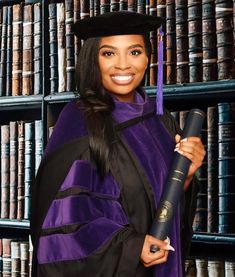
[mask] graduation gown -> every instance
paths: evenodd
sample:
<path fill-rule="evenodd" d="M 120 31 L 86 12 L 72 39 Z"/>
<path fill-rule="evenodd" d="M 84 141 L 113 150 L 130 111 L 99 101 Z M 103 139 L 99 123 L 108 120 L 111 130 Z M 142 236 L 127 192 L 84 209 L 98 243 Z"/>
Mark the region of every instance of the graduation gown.
<path fill-rule="evenodd" d="M 145 236 L 149 230 L 160 199 L 173 157 L 174 137 L 180 130 L 174 120 L 165 109 L 163 116 L 155 116 L 155 106 L 144 92 L 136 93 L 135 103 L 125 103 L 115 100 L 115 108 L 112 114 L 114 120 L 120 124 L 115 145 L 118 154 L 111 161 L 111 171 L 104 179 L 100 178 L 91 160 L 83 110 L 77 101 L 73 101 L 65 106 L 60 115 L 42 160 L 33 189 L 31 227 L 31 231 L 34 248 L 33 259 L 33 276 L 42 277 L 49 277 L 53 276 L 62 277 L 94 276 L 101 277 L 122 276 L 139 276 L 178 277 L 183 277 L 182 267 L 181 234 L 185 233 L 183 250 L 187 246 L 192 234 L 191 224 L 195 207 L 195 195 L 197 190 L 194 184 L 188 191 L 188 195 L 177 210 L 169 237 L 176 252 L 170 252 L 166 263 L 149 268 L 145 268 L 140 262 L 140 256 Z M 186 216 L 182 217 L 182 210 L 186 210 Z"/>

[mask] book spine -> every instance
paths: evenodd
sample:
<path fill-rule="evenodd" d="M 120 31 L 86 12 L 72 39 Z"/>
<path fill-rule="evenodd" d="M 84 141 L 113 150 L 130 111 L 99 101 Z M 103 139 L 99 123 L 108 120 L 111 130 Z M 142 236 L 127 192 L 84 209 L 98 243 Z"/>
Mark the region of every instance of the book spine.
<path fill-rule="evenodd" d="M 41 7 L 41 3 L 37 3 L 33 5 L 34 13 L 34 48 L 33 52 L 34 56 L 34 93 L 35 95 L 42 94 L 42 20 Z"/>
<path fill-rule="evenodd" d="M 57 3 L 57 29 L 58 49 L 58 78 L 59 76 L 58 92 L 65 92 L 66 90 L 66 48 L 65 29 L 65 12 L 64 3 Z"/>
<path fill-rule="evenodd" d="M 22 95 L 32 95 L 33 93 L 33 73 L 34 75 L 33 68 L 33 6 L 31 5 L 25 5 L 23 9 L 23 50 L 22 71 Z"/>
<path fill-rule="evenodd" d="M 35 177 L 37 172 L 37 171 L 39 167 L 43 153 L 43 127 L 42 120 L 36 120 L 35 123 Z"/>
<path fill-rule="evenodd" d="M 136 12 L 137 10 L 137 1 L 135 0 L 128 0 L 128 4 L 127 2 L 128 7 L 128 11 Z M 154 0 L 150 0 L 150 2 L 152 1 L 156 1 Z"/>
<path fill-rule="evenodd" d="M 196 277 L 197 271 L 196 273 L 196 269 L 195 260 L 190 259 L 186 259 L 185 262 L 185 276 L 188 277 Z"/>
<path fill-rule="evenodd" d="M 94 0 L 89 0 L 89 6 L 90 12 L 89 16 L 92 17 L 94 16 Z"/>
<path fill-rule="evenodd" d="M 187 1 L 177 1 L 176 4 L 176 82 L 179 83 L 187 83 L 189 80 L 189 67 L 188 48 L 188 31 L 187 16 L 188 18 L 187 11 Z"/>
<path fill-rule="evenodd" d="M 235 262 L 233 261 L 225 260 L 225 277 L 235 277 Z"/>
<path fill-rule="evenodd" d="M 218 80 L 233 79 L 235 75 L 234 58 L 234 43 L 230 40 L 233 36 L 233 0 L 228 0 L 220 1 L 215 1 L 216 5 L 215 12 L 216 10 L 216 24 L 217 46 L 217 54 L 218 76 Z"/>
<path fill-rule="evenodd" d="M 80 0 L 80 18 L 83 19 L 89 17 L 90 17 L 90 12 L 89 7 L 90 9 L 89 5 L 89 1 L 85 0 Z"/>
<path fill-rule="evenodd" d="M 169 0 L 167 0 L 166 3 L 166 72 L 167 70 L 166 77 L 166 84 L 172 84 L 176 83 L 176 28 L 175 21 L 176 23 L 175 12 L 175 1 Z"/>
<path fill-rule="evenodd" d="M 30 216 L 30 212 L 31 208 L 30 209 L 31 197 L 31 188 L 34 176 L 35 170 L 34 164 L 35 158 L 34 160 L 35 149 L 34 151 L 35 146 L 35 142 L 34 137 L 35 139 L 35 132 L 34 134 L 35 129 L 34 122 L 26 122 L 25 125 L 25 178 L 24 183 L 25 187 L 24 192 L 24 204 L 25 202 L 24 209 L 24 219 L 28 220 Z"/>
<path fill-rule="evenodd" d="M 208 277 L 218 277 L 225 276 L 224 273 L 224 261 L 214 260 L 208 260 Z"/>
<path fill-rule="evenodd" d="M 2 249 L 2 258 L 3 264 L 2 273 L 2 277 L 11 277 L 11 244 L 12 239 L 4 238 L 2 240 L 3 251 Z"/>
<path fill-rule="evenodd" d="M 218 231 L 218 112 L 217 105 L 213 107 L 207 107 L 207 122 L 208 126 L 207 135 L 208 136 L 207 141 L 207 162 L 208 184 L 208 209 L 207 228 L 207 232 L 213 233 Z"/>
<path fill-rule="evenodd" d="M 21 271 L 20 272 L 21 276 L 25 276 L 25 277 L 29 276 L 29 265 L 28 267 L 29 261 L 29 242 L 25 242 L 27 241 L 24 242 L 20 242 L 20 259 L 21 265 L 20 267 Z"/>
<path fill-rule="evenodd" d="M 10 198 L 9 217 L 11 219 L 16 219 L 17 213 L 17 173 L 18 149 L 18 129 L 17 122 L 10 122 Z"/>
<path fill-rule="evenodd" d="M 7 24 L 8 18 L 7 20 L 8 12 L 8 7 L 6 6 L 3 7 L 2 16 L 2 25 L 1 44 L 1 48 L 0 67 L 0 96 L 5 96 L 6 94 L 6 61 L 7 43 Z"/>
<path fill-rule="evenodd" d="M 202 1 L 200 0 L 197 1 L 193 0 L 189 0 L 188 3 L 188 39 L 189 45 L 188 43 L 189 49 L 189 82 L 201 82 L 202 80 L 202 25 Z"/>
<path fill-rule="evenodd" d="M 157 49 L 157 31 L 151 31 L 150 34 L 151 49 L 150 66 L 150 73 L 149 71 L 150 77 L 150 82 L 149 80 L 150 85 L 155 86 L 156 86 L 157 82 Z M 154 1 L 150 1 L 150 15 L 155 16 L 157 15 L 157 1 L 153 0 Z"/>
<path fill-rule="evenodd" d="M 207 270 L 208 265 L 208 261 L 205 259 L 195 259 L 196 268 L 197 274 L 197 276 L 204 277 L 208 277 L 208 268 Z"/>
<path fill-rule="evenodd" d="M 49 9 L 49 35 L 50 55 L 50 93 L 56 93 L 58 90 L 58 54 L 57 35 L 57 21 L 56 17 L 57 11 L 57 7 L 55 3 L 52 3 L 48 5 Z"/>
<path fill-rule="evenodd" d="M 11 96 L 12 94 L 12 16 L 13 18 L 12 6 L 8 6 L 8 13 L 7 20 L 8 18 L 7 25 L 7 44 L 6 61 L 6 96 Z"/>
<path fill-rule="evenodd" d="M 111 12 L 118 11 L 119 11 L 120 7 L 120 3 L 119 0 L 111 0 L 110 3 L 110 10 Z"/>
<path fill-rule="evenodd" d="M 66 62 L 67 68 L 66 66 L 67 84 L 66 91 L 74 91 L 75 89 L 75 65 L 74 46 L 74 35 L 72 31 L 72 26 L 74 21 L 73 16 L 74 11 L 73 13 L 74 0 L 69 0 L 65 1 L 65 9 L 66 13 L 65 17 L 66 41 L 66 52 L 67 64 Z"/>
<path fill-rule="evenodd" d="M 126 0 L 120 0 L 120 5 L 119 10 L 122 11 L 124 10 L 128 10 L 128 1 Z"/>
<path fill-rule="evenodd" d="M 137 0 L 137 12 L 140 13 L 145 14 L 146 10 L 146 1 L 144 0 Z"/>
<path fill-rule="evenodd" d="M 94 0 L 94 16 L 96 16 L 100 14 L 100 0 Z"/>
<path fill-rule="evenodd" d="M 81 47 L 81 40 L 76 36 L 75 35 L 74 42 L 74 50 L 75 60 L 75 64 L 76 66 L 78 62 L 78 58 Z M 80 1 L 74 1 L 74 22 L 77 22 L 80 18 Z M 99 14 L 99 9 L 100 5 L 99 0 L 95 0 L 94 5 L 94 16 Z"/>
<path fill-rule="evenodd" d="M 12 96 L 16 96 L 21 94 L 22 80 L 22 25 L 22 5 L 20 4 L 15 4 L 17 5 L 13 5 L 13 35 L 12 56 Z"/>
<path fill-rule="evenodd" d="M 25 144 L 24 142 L 25 138 L 25 131 L 24 127 L 25 123 L 24 121 L 19 121 L 18 124 L 18 175 L 17 194 L 17 219 L 19 220 L 23 219 L 24 207 L 24 162 Z"/>
<path fill-rule="evenodd" d="M 209 2 L 204 1 L 202 5 L 202 41 L 203 63 L 203 81 L 210 81 L 217 80 L 217 61 L 216 34 L 215 13 L 215 2 L 213 1 L 207 1 Z"/>
<path fill-rule="evenodd" d="M 11 276 L 14 277 L 20 277 L 20 242 L 18 241 L 11 241 L 11 272 Z"/>
<path fill-rule="evenodd" d="M 235 145 L 235 103 L 219 103 L 218 106 L 219 121 L 218 126 L 218 144 L 219 150 L 218 155 L 218 159 L 219 167 L 218 165 L 219 181 L 219 220 L 218 233 L 235 233 L 235 224 L 234 220 L 235 212 L 234 204 L 235 200 L 235 192 L 231 184 L 235 178 L 234 170 L 235 166 L 235 157 L 234 153 Z"/>
<path fill-rule="evenodd" d="M 100 0 L 100 13 L 103 14 L 109 12 L 110 12 L 110 0 Z"/>
<path fill-rule="evenodd" d="M 10 177 L 10 130 L 9 125 L 2 125 L 1 128 L 1 218 L 8 218 L 9 216 L 9 197 Z"/>

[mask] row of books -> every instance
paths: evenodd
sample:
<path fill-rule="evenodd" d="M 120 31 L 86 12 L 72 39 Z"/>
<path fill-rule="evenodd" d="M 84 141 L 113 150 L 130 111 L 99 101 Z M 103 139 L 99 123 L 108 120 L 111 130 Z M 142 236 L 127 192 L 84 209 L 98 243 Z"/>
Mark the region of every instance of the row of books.
<path fill-rule="evenodd" d="M 24 277 L 31 276 L 32 264 L 32 255 L 33 249 L 32 244 L 30 238 L 28 240 L 16 238 L 0 238 L 0 276 L 7 277 L 26 276 Z"/>
<path fill-rule="evenodd" d="M 199 259 L 189 259 L 185 261 L 185 276 L 188 277 L 235 277 L 235 261 L 225 260 L 212 260 L 202 259 L 197 258 Z"/>
<path fill-rule="evenodd" d="M 225 234 L 226 233 L 235 233 L 235 204 L 235 188 L 234 184 L 235 178 L 235 103 L 218 103 L 217 106 L 207 108 L 207 119 L 205 122 L 201 135 L 202 141 L 207 151 L 207 154 L 204 161 L 197 174 L 200 184 L 200 190 L 197 196 L 197 204 L 196 213 L 193 226 L 194 231 L 201 232 L 208 232 Z M 181 128 L 183 128 L 185 120 L 187 115 L 187 111 L 182 111 L 178 113 L 174 113 L 174 117 L 178 115 Z"/>
<path fill-rule="evenodd" d="M 0 86 L 0 96 L 14 96 L 23 95 L 42 94 L 42 30 L 41 7 L 41 3 L 35 3 L 37 4 L 29 5 L 18 4 L 11 6 L 4 6 L 0 8 Z"/>
<path fill-rule="evenodd" d="M 66 0 L 61 3 L 55 3 L 49 4 L 49 28 L 50 60 L 50 93 L 56 92 L 73 91 L 75 88 L 74 76 L 75 66 L 81 45 L 81 41 L 75 38 L 71 32 L 72 23 L 79 19 L 96 15 L 111 11 L 125 9 L 153 15 L 158 15 L 167 19 L 163 27 L 166 34 L 164 38 L 165 45 L 164 52 L 164 68 L 165 84 L 183 83 L 231 79 L 235 78 L 234 53 L 234 32 L 233 21 L 234 17 L 233 0 L 219 1 L 211 1 L 207 0 L 203 1 L 188 0 L 174 1 L 170 0 L 162 1 L 111 1 L 105 0 L 95 1 L 80 1 Z M 156 85 L 157 67 L 157 44 L 158 36 L 157 32 L 151 32 L 150 38 L 152 45 L 152 51 L 150 64 L 150 68 L 146 75 L 145 85 Z"/>
<path fill-rule="evenodd" d="M 34 121 L 12 121 L 7 125 L 1 125 L 1 145 L 0 149 L 1 157 L 0 161 L 1 167 L 1 193 L 0 212 L 1 218 L 6 219 L 28 220 L 30 216 L 31 190 L 32 183 L 35 176 L 41 160 L 43 150 L 42 139 L 42 120 L 38 120 Z"/>

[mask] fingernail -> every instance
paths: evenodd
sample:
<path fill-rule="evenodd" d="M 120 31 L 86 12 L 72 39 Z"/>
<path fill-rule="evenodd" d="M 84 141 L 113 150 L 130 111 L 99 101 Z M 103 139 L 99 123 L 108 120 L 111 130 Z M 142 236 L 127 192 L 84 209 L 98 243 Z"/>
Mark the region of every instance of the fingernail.
<path fill-rule="evenodd" d="M 175 251 L 175 250 L 169 243 L 166 247 L 167 250 Z"/>
<path fill-rule="evenodd" d="M 178 153 L 182 155 L 183 153 L 184 152 L 180 150 L 176 150 Z"/>
<path fill-rule="evenodd" d="M 174 152 L 178 151 L 179 149 L 177 146 L 174 150 Z"/>
<path fill-rule="evenodd" d="M 180 146 L 180 143 L 177 143 L 175 146 L 176 148 Z"/>
<path fill-rule="evenodd" d="M 170 243 L 170 239 L 167 235 L 166 240 L 169 245 Z"/>
<path fill-rule="evenodd" d="M 189 139 L 185 138 L 180 141 L 183 142 L 184 142 L 188 140 Z"/>

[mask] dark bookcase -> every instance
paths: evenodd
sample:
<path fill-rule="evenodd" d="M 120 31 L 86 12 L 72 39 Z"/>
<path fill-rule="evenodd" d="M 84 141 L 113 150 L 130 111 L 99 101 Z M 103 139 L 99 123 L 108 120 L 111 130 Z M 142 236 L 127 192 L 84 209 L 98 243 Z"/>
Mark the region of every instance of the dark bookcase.
<path fill-rule="evenodd" d="M 61 34 L 56 29 L 56 13 L 51 8 L 61 9 L 57 3 L 63 4 L 68 1 L 69 6 L 64 6 L 64 15 L 70 17 L 72 13 L 71 9 L 74 9 L 74 20 L 93 14 L 102 13 L 106 10 L 120 8 L 142 12 L 147 12 L 155 14 L 152 9 L 156 9 L 158 15 L 157 4 L 162 9 L 164 5 L 168 8 L 166 15 L 171 15 L 170 20 L 167 24 L 176 20 L 176 30 L 171 26 L 166 25 L 166 31 L 170 40 L 166 42 L 166 46 L 169 51 L 165 54 L 166 65 L 171 67 L 170 72 L 167 72 L 167 79 L 164 88 L 164 104 L 171 111 L 181 111 L 193 108 L 199 108 L 206 111 L 208 107 L 216 106 L 220 103 L 235 103 L 235 79 L 218 80 L 217 76 L 211 76 L 216 64 L 208 59 L 216 57 L 216 51 L 214 43 L 210 48 L 204 40 L 196 51 L 191 44 L 189 53 L 184 49 L 179 49 L 179 45 L 172 45 L 172 43 L 180 42 L 186 38 L 189 26 L 192 22 L 192 18 L 183 22 L 178 18 L 183 10 L 185 15 L 196 10 L 195 5 L 201 5 L 200 8 L 204 22 L 214 16 L 213 22 L 215 22 L 215 13 L 211 12 L 208 18 L 205 8 L 213 6 L 204 6 L 212 1 L 192 1 L 191 9 L 187 12 L 187 1 L 150 1 L 150 11 L 139 5 L 144 1 L 94 1 L 92 9 L 88 7 L 92 1 L 81 0 L 80 7 L 71 0 L 51 0 L 30 0 L 20 1 L 0 0 L 0 9 L 5 6 L 13 6 L 21 3 L 22 7 L 37 4 L 37 8 L 33 9 L 32 14 L 40 8 L 40 17 L 34 16 L 32 21 L 37 20 L 37 38 L 32 40 L 32 44 L 36 41 L 37 45 L 33 50 L 38 51 L 34 55 L 37 59 L 31 59 L 32 66 L 36 67 L 32 81 L 37 83 L 40 87 L 31 85 L 33 90 L 30 95 L 6 96 L 0 96 L 0 125 L 8 124 L 12 121 L 33 121 L 42 120 L 42 149 L 45 149 L 49 136 L 49 128 L 54 125 L 63 107 L 70 101 L 78 97 L 77 90 L 59 92 L 58 87 L 58 69 L 59 71 L 57 52 L 62 49 L 57 46 L 61 43 L 60 47 L 65 47 L 64 52 L 67 57 L 67 66 L 64 70 L 65 76 L 70 81 L 64 86 L 67 90 L 74 88 L 74 66 L 81 44 L 77 39 L 65 35 L 64 42 L 57 36 Z M 190 257 L 198 257 L 235 260 L 235 231 L 231 233 L 208 232 L 195 231 L 191 246 Z M 0 238 L 28 238 L 30 221 L 22 216 L 21 219 L 0 219 Z M 189 73 L 193 75 L 195 63 L 201 71 L 203 67 L 211 67 L 210 74 L 206 72 L 200 72 L 201 76 L 205 82 L 182 82 L 183 78 L 195 80 L 194 76 L 189 78 Z M 205 28 L 200 28 L 192 33 L 190 39 L 206 39 Z M 150 97 L 154 97 L 156 86 L 149 86 L 150 80 L 145 88 Z M 200 52 L 205 54 L 197 60 L 188 59 L 188 53 L 193 57 Z M 187 55 L 182 61 L 177 59 L 177 54 L 180 59 L 179 53 Z M 71 20 L 68 25 L 63 26 L 65 32 L 70 29 Z M 207 57 L 207 51 L 213 47 L 214 52 Z M 176 3 L 176 12 L 172 15 L 173 8 Z M 229 45 L 231 50 L 231 33 L 230 33 Z M 235 19 L 235 7 L 232 15 Z M 205 59 L 204 64 L 198 64 L 200 59 L 201 63 Z M 235 167 L 232 172 L 235 176 Z M 216 32 L 214 24 L 212 29 Z M 65 49 L 68 44 L 70 49 Z M 170 35 L 174 34 L 174 40 Z M 3 45 L 9 45 L 4 41 Z M 219 64 L 221 70 L 223 64 Z M 178 79 L 175 77 L 178 71 Z M 185 33 L 181 34 L 182 29 Z M 185 71 L 185 75 L 181 72 Z"/>

